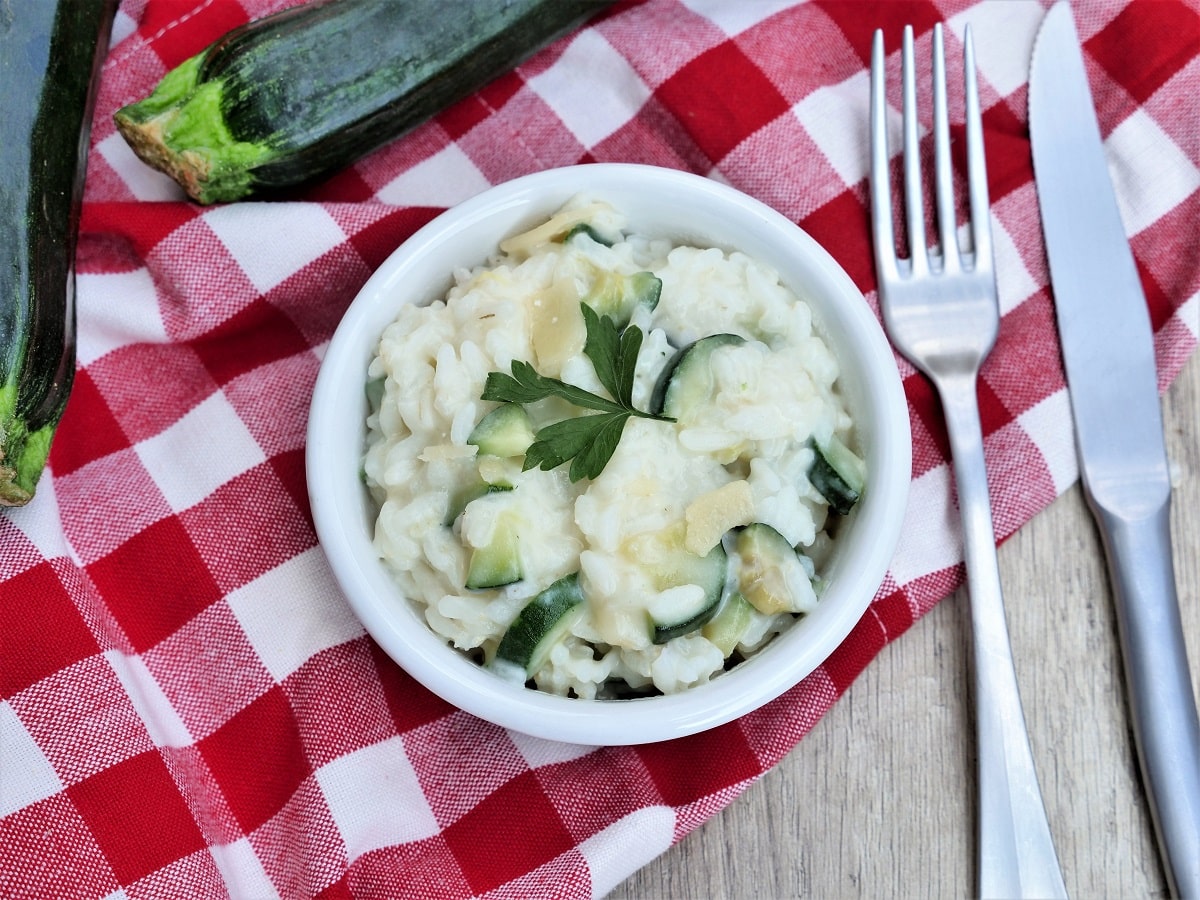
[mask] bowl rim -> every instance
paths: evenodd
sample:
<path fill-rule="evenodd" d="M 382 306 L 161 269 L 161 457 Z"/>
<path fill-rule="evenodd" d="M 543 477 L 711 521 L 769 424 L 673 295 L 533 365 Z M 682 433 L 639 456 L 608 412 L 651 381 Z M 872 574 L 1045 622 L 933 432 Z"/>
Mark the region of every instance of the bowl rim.
<path fill-rule="evenodd" d="M 539 171 L 496 185 L 442 212 L 400 244 L 368 278 L 345 312 L 325 350 L 312 394 L 305 455 L 306 479 L 316 534 L 340 590 L 370 636 L 415 680 L 456 707 L 499 726 L 544 739 L 591 745 L 641 744 L 693 734 L 741 717 L 783 694 L 817 669 L 858 624 L 884 581 L 899 538 L 911 477 L 911 438 L 907 406 L 893 352 L 873 311 L 849 276 L 811 236 L 770 206 L 718 181 L 679 170 L 632 163 L 592 163 Z M 379 335 L 404 302 L 423 302 L 446 293 L 453 270 L 436 261 L 448 256 L 460 266 L 481 262 L 513 228 L 536 223 L 581 191 L 597 196 L 653 194 L 707 210 L 746 237 L 744 253 L 778 268 L 785 283 L 810 303 L 818 329 L 839 355 L 854 355 L 857 398 L 856 425 L 865 431 L 872 480 L 853 516 L 853 565 L 841 566 L 820 606 L 734 670 L 678 694 L 623 700 L 565 698 L 515 685 L 473 663 L 432 631 L 386 572 L 370 547 L 371 522 L 357 463 L 344 464 L 352 442 L 360 459 L 365 417 L 361 386 Z M 466 252 L 448 249 L 490 233 L 490 248 L 477 259 L 461 259 Z M 787 279 L 789 253 L 813 280 L 797 286 Z M 397 291 L 407 280 L 424 285 L 420 297 Z M 598 709 L 620 711 L 619 717 L 596 713 Z M 634 214 L 629 215 L 631 230 L 640 231 Z M 788 665 L 777 663 L 791 650 Z"/>

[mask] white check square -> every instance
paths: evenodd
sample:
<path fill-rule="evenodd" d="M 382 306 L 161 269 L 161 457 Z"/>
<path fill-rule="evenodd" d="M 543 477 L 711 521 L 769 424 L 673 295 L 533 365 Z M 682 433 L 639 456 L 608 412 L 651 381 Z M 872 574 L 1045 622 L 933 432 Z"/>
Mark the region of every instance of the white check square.
<path fill-rule="evenodd" d="M 276 900 L 280 896 L 271 881 L 249 840 L 244 838 L 235 842 L 228 844 L 210 846 L 209 851 L 217 868 L 220 872 L 232 897 L 256 898 L 256 900 Z"/>
<path fill-rule="evenodd" d="M 592 880 L 593 895 L 599 897 L 605 895 L 629 875 L 667 850 L 674 839 L 676 816 L 674 809 L 668 806 L 649 806 L 631 813 L 581 842 L 578 849 L 586 859 Z"/>
<path fill-rule="evenodd" d="M 1031 441 L 1036 445 L 1044 460 L 1058 494 L 1065 492 L 1079 476 L 1078 461 L 1069 396 L 1065 388 L 1052 394 L 1020 415 L 1017 421 Z"/>
<path fill-rule="evenodd" d="M 147 269 L 141 268 L 129 272 L 109 273 L 80 273 L 77 277 L 79 327 L 76 357 L 81 365 L 88 365 L 114 350 L 134 342 L 166 344 L 169 339 L 158 311 L 157 297 L 152 277 Z"/>
<path fill-rule="evenodd" d="M 63 789 L 63 785 L 49 762 L 19 719 L 9 702 L 0 702 L 0 818 L 54 795 Z"/>
<path fill-rule="evenodd" d="M 348 860 L 352 861 L 373 850 L 430 837 L 438 833 L 439 827 L 422 791 L 415 772 L 406 756 L 401 738 L 394 737 L 338 758 L 317 771 L 316 779 L 345 843 Z"/>
<path fill-rule="evenodd" d="M 263 452 L 222 393 L 218 390 L 162 432 L 134 446 L 135 452 L 174 511 L 179 512 L 202 500 L 223 484 L 265 460 Z"/>
<path fill-rule="evenodd" d="M 960 562 L 963 557 L 961 540 L 951 500 L 950 470 L 948 465 L 941 464 L 913 480 L 899 546 L 893 558 L 893 576 L 897 584 L 903 586 L 929 574 L 943 570 Z"/>
<path fill-rule="evenodd" d="M 318 652 L 353 639 L 362 634 L 363 628 L 345 603 L 340 601 L 340 594 L 320 549 L 311 549 L 287 561 L 229 594 L 227 603 L 265 667 L 277 681 L 282 681 Z"/>
<path fill-rule="evenodd" d="M 457 144 L 450 144 L 435 154 L 413 166 L 382 187 L 377 194 L 378 200 L 392 205 L 411 206 L 450 207 L 490 187 L 490 183 Z"/>
<path fill-rule="evenodd" d="M 629 64 L 597 31 L 585 31 L 576 38 L 552 66 L 529 80 L 528 85 L 556 114 L 584 146 L 592 147 L 619 129 L 634 117 L 651 95 L 651 91 Z"/>
<path fill-rule="evenodd" d="M 846 185 L 854 185 L 866 178 L 869 164 L 868 148 L 864 138 L 863 99 L 870 93 L 867 72 L 861 72 L 842 82 L 815 90 L 794 106 L 792 111 L 822 152 L 830 166 L 836 171 Z M 889 108 L 889 143 L 893 156 L 898 145 L 893 137 L 900 135 L 899 114 Z"/>
<path fill-rule="evenodd" d="M 345 241 L 346 235 L 333 218 L 318 204 L 299 203 L 272 205 L 270 215 L 264 214 L 257 204 L 238 204 L 234 203 L 212 209 L 204 214 L 204 221 L 230 252 L 249 280 L 260 293 L 267 292 L 322 255 Z"/>
<path fill-rule="evenodd" d="M 694 12 L 708 19 L 720 28 L 727 36 L 734 36 L 756 25 L 773 15 L 794 5 L 794 0 L 753 0 L 753 2 L 729 2 L 729 0 L 683 0 L 683 4 Z"/>
<path fill-rule="evenodd" d="M 1122 218 L 1127 234 L 1135 235 L 1176 207 L 1200 188 L 1200 171 L 1177 145 L 1145 111 L 1139 109 L 1113 130 L 1106 141 L 1106 154 Z"/>
<path fill-rule="evenodd" d="M 1000 96 L 1008 96 L 1020 88 L 1028 80 L 1028 65 L 1036 35 L 1044 14 L 1044 8 L 1035 0 L 1007 0 L 1003 2 L 975 4 L 968 11 L 948 19 L 947 26 L 962 40 L 966 25 L 970 23 L 973 33 L 977 68 L 982 82 L 990 84 Z M 947 66 L 950 73 L 958 72 L 962 59 L 950 60 L 949 41 L 947 47 Z M 981 35 L 1004 34 L 1004 40 L 985 40 Z"/>

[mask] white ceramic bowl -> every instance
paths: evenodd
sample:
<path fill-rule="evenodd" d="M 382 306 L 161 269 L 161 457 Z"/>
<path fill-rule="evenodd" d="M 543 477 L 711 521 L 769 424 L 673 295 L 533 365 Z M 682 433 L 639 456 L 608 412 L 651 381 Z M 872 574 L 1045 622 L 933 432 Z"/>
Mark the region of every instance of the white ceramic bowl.
<path fill-rule="evenodd" d="M 814 240 L 771 208 L 715 181 L 669 169 L 627 164 L 595 164 L 540 172 L 494 187 L 440 215 L 398 248 L 366 283 L 345 314 L 327 350 L 314 391 L 307 440 L 307 480 L 318 537 L 347 600 L 381 648 L 424 686 L 458 707 L 496 724 L 542 738 L 592 745 L 636 744 L 678 737 L 723 724 L 776 698 L 818 667 L 858 623 L 884 577 L 899 536 L 910 478 L 911 448 L 907 410 L 892 352 L 868 304 L 846 274 Z M 374 506 L 358 476 L 365 435 L 367 367 L 381 333 L 403 303 L 427 303 L 447 292 L 453 268 L 483 263 L 503 238 L 541 222 L 580 190 L 605 198 L 628 216 L 630 231 L 694 245 L 740 250 L 778 270 L 785 282 L 809 301 L 818 327 L 842 364 L 842 389 L 857 426 L 869 473 L 868 490 L 841 534 L 828 574 L 828 589 L 817 609 L 746 662 L 706 684 L 676 695 L 617 701 L 567 699 L 511 684 L 476 665 L 433 633 L 414 604 L 404 598 L 372 548 Z"/>

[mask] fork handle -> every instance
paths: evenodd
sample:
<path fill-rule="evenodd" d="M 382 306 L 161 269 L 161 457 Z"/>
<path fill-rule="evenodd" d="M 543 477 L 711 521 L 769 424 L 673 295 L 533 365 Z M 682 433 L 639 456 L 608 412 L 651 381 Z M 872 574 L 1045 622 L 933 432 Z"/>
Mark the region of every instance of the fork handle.
<path fill-rule="evenodd" d="M 972 626 L 978 765 L 979 815 L 978 823 L 979 889 L 982 898 L 1067 897 L 1065 886 L 1051 836 L 1025 724 L 1005 616 L 987 482 L 975 375 L 940 380 L 938 387 L 947 423 L 962 524 L 970 617 Z"/>

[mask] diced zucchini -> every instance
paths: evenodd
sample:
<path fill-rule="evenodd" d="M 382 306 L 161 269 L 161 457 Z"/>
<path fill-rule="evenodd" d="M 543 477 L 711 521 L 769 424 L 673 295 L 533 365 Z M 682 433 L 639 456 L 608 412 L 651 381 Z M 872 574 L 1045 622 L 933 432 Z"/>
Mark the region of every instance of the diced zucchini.
<path fill-rule="evenodd" d="M 386 376 L 380 376 L 367 381 L 365 388 L 366 397 L 368 402 L 370 414 L 377 414 L 381 409 L 385 392 Z"/>
<path fill-rule="evenodd" d="M 597 243 L 610 248 L 614 242 L 603 235 L 595 228 L 591 225 L 587 223 L 578 223 L 569 229 L 563 237 L 563 242 L 567 243 L 577 236 L 581 235 L 585 235 Z"/>
<path fill-rule="evenodd" d="M 711 399 L 714 389 L 710 360 L 712 354 L 717 348 L 744 343 L 744 338 L 733 334 L 721 333 L 702 338 L 680 350 L 664 370 L 655 387 L 651 402 L 652 412 L 680 419 L 690 410 Z"/>
<path fill-rule="evenodd" d="M 728 658 L 741 640 L 753 620 L 754 608 L 740 592 L 733 592 L 727 599 L 716 614 L 702 629 L 702 635 L 720 649 L 723 655 Z"/>
<path fill-rule="evenodd" d="M 734 545 L 740 561 L 738 585 L 742 594 L 760 612 L 770 615 L 782 612 L 803 613 L 811 611 L 816 605 L 817 599 L 808 570 L 798 553 L 778 531 L 762 522 L 751 524 L 737 533 Z"/>
<path fill-rule="evenodd" d="M 554 646 L 566 636 L 584 611 L 583 595 L 576 572 L 557 580 L 540 592 L 529 601 L 506 631 L 496 651 L 496 659 L 520 666 L 528 679 L 545 665 Z"/>
<path fill-rule="evenodd" d="M 481 477 L 463 486 L 452 494 L 446 519 L 443 524 L 450 525 L 458 518 L 469 503 L 493 493 L 513 491 L 513 484 L 504 481 L 492 483 L 486 481 Z"/>
<path fill-rule="evenodd" d="M 514 403 L 504 403 L 484 416 L 467 438 L 467 443 L 478 447 L 480 453 L 502 457 L 513 457 L 523 455 L 535 439 L 528 414 L 521 405 Z"/>
<path fill-rule="evenodd" d="M 642 562 L 653 567 L 655 587 L 661 592 L 667 592 L 669 603 L 659 602 L 647 610 L 653 643 L 660 644 L 698 629 L 711 619 L 720 605 L 728 579 L 728 556 L 723 544 L 718 543 L 704 556 L 693 554 L 685 548 L 685 530 L 682 524 L 645 538 L 642 549 Z M 671 591 L 686 585 L 697 586 L 699 591 Z"/>
<path fill-rule="evenodd" d="M 655 309 L 660 299 L 662 282 L 654 273 L 644 271 L 627 275 L 610 271 L 598 270 L 595 280 L 583 299 L 596 313 L 610 317 L 620 329 L 627 326 L 636 308 L 642 306 L 651 311 Z"/>
<path fill-rule="evenodd" d="M 483 546 L 472 548 L 466 580 L 466 587 L 474 590 L 501 587 L 521 580 L 523 573 L 520 557 L 519 524 L 516 516 L 510 513 L 501 513 L 497 518 L 491 540 Z"/>
<path fill-rule="evenodd" d="M 831 508 L 840 515 L 846 515 L 860 498 L 865 486 L 865 463 L 839 439 L 832 435 L 824 444 L 814 442 L 814 460 L 809 472 L 809 479 L 814 488 L 825 498 Z"/>

